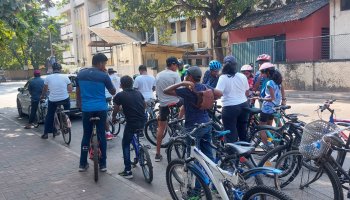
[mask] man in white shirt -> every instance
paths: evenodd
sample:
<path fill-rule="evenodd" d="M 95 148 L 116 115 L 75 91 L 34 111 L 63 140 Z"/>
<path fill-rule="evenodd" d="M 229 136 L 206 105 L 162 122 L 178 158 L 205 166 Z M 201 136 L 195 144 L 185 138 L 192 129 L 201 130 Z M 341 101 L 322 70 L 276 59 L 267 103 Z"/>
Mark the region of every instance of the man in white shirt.
<path fill-rule="evenodd" d="M 153 99 L 154 99 L 153 91 L 155 91 L 156 82 L 154 77 L 152 75 L 148 75 L 147 72 L 147 67 L 144 65 L 140 65 L 139 67 L 139 71 L 140 75 L 136 77 L 133 87 L 140 92 L 143 96 L 145 100 L 145 102 L 147 102 Z"/>
<path fill-rule="evenodd" d="M 53 126 L 54 116 L 56 109 L 59 105 L 63 105 L 65 110 L 70 110 L 70 104 L 69 93 L 73 90 L 71 82 L 69 78 L 65 75 L 60 73 L 62 68 L 59 63 L 52 64 L 53 74 L 47 76 L 44 81 L 44 87 L 41 95 L 41 99 L 45 98 L 48 91 L 49 91 L 48 102 L 48 107 L 47 114 L 45 119 L 45 123 L 44 134 L 40 137 L 43 139 L 48 139 L 48 133 L 53 133 Z"/>
<path fill-rule="evenodd" d="M 108 68 L 108 70 L 107 71 L 112 82 L 112 83 L 116 90 L 116 93 L 118 93 L 120 89 L 120 77 L 116 74 L 117 70 L 116 72 L 113 68 Z M 108 121 L 107 123 L 106 121 L 106 126 L 105 124 L 106 130 L 106 138 L 107 140 L 111 140 L 113 139 L 113 135 L 112 134 L 109 130 L 110 130 Z M 113 97 L 107 89 L 108 88 L 105 88 L 105 92 L 106 98 L 107 103 L 110 104 L 112 103 L 112 99 Z"/>

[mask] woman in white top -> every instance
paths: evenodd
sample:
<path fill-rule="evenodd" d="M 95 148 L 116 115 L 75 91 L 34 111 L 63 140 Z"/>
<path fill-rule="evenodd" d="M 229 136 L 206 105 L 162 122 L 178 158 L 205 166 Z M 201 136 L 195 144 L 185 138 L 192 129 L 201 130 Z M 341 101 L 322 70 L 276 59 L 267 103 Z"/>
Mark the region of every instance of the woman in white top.
<path fill-rule="evenodd" d="M 248 108 L 249 106 L 247 102 L 247 95 L 249 88 L 248 82 L 246 77 L 242 74 L 236 72 L 236 68 L 237 64 L 236 59 L 232 56 L 227 56 L 224 60 L 224 64 L 222 74 L 219 79 L 216 88 L 217 89 L 223 92 L 222 102 L 223 108 L 222 113 L 222 117 L 223 123 L 225 130 L 229 130 L 232 132 L 226 136 L 226 142 L 234 142 L 238 141 L 238 136 L 240 141 L 246 141 L 247 130 L 247 126 L 249 115 L 249 113 L 244 111 L 244 108 Z"/>

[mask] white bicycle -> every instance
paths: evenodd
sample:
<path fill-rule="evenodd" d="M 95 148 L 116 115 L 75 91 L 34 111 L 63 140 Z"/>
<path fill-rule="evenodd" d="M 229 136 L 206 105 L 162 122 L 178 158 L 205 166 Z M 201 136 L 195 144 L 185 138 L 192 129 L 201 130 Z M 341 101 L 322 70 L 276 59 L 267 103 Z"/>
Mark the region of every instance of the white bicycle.
<path fill-rule="evenodd" d="M 226 200 L 270 199 L 289 200 L 291 199 L 282 192 L 266 186 L 255 186 L 251 188 L 246 184 L 245 180 L 251 177 L 263 174 L 277 174 L 281 172 L 280 170 L 271 168 L 259 167 L 248 170 L 242 173 L 234 166 L 232 170 L 228 171 L 221 168 L 198 149 L 195 145 L 191 145 L 191 157 L 184 160 L 180 159 L 172 160 L 168 165 L 166 171 L 166 180 L 169 191 L 174 200 L 178 200 L 183 199 L 187 200 L 212 199 L 212 193 L 211 188 L 217 192 L 221 199 Z M 191 144 L 195 144 L 196 139 L 192 135 L 199 129 L 209 125 L 213 122 L 209 122 L 198 125 L 189 133 L 182 137 L 186 138 Z"/>

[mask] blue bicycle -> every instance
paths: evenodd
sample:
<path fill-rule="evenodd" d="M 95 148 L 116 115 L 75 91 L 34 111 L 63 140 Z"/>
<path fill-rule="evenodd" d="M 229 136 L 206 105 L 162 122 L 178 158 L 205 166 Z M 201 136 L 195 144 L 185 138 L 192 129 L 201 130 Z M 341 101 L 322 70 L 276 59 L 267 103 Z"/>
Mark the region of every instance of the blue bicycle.
<path fill-rule="evenodd" d="M 131 161 L 131 163 L 135 168 L 138 162 L 139 163 L 142 169 L 143 174 L 145 179 L 147 183 L 151 183 L 153 179 L 153 168 L 151 159 L 148 151 L 148 147 L 145 145 L 141 144 L 139 138 L 139 134 L 144 130 L 140 129 L 142 130 L 137 130 L 133 136 L 132 141 L 130 145 Z"/>

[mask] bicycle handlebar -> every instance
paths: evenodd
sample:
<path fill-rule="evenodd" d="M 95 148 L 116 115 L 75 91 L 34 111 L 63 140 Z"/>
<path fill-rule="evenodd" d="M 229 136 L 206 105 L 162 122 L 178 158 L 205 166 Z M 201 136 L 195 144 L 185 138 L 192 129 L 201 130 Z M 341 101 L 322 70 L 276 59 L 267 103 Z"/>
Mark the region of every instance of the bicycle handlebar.
<path fill-rule="evenodd" d="M 336 100 L 337 99 L 333 99 L 331 100 L 326 100 L 324 104 L 319 106 L 319 108 L 315 111 L 320 110 L 322 112 L 327 109 L 328 110 L 330 110 L 330 105 L 334 103 Z"/>

